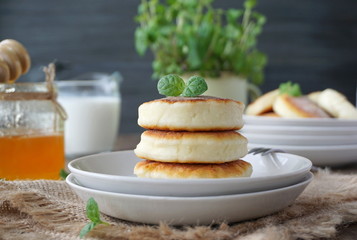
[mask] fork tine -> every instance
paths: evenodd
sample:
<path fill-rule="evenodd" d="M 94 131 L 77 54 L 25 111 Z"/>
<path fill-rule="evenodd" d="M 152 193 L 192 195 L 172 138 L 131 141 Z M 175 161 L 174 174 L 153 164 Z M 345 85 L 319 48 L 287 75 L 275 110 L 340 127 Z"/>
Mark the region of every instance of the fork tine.
<path fill-rule="evenodd" d="M 253 153 L 253 155 L 256 151 L 262 149 L 260 148 L 253 148 L 249 150 L 248 153 L 249 154 Z"/>
<path fill-rule="evenodd" d="M 260 148 L 253 148 L 249 150 L 248 153 L 249 154 L 257 152 L 255 151 L 262 149 Z"/>
<path fill-rule="evenodd" d="M 258 148 L 254 148 L 250 150 L 249 150 L 248 154 L 254 154 L 252 155 L 261 154 L 262 156 L 269 155 L 267 154 L 279 152 L 285 153 L 285 151 L 280 149 L 268 148 L 256 147 Z"/>
<path fill-rule="evenodd" d="M 262 154 L 269 150 L 269 149 L 266 148 L 262 148 L 258 150 L 254 153 L 257 154 L 262 153 Z"/>
<path fill-rule="evenodd" d="M 252 155 L 261 154 L 263 162 L 263 163 L 267 168 L 276 170 L 281 168 L 281 163 L 275 153 L 278 152 L 286 152 L 284 151 L 279 149 L 269 148 L 264 148 L 260 147 L 262 148 L 254 148 L 249 151 L 250 152 L 254 154 Z"/>
<path fill-rule="evenodd" d="M 252 153 L 254 155 L 261 153 L 263 153 L 269 150 L 268 148 L 255 148 L 251 149 L 248 153 L 248 154 Z"/>
<path fill-rule="evenodd" d="M 280 152 L 283 153 L 284 153 L 286 152 L 280 149 L 268 149 L 266 152 L 262 153 L 262 156 L 269 155 L 267 154 Z"/>

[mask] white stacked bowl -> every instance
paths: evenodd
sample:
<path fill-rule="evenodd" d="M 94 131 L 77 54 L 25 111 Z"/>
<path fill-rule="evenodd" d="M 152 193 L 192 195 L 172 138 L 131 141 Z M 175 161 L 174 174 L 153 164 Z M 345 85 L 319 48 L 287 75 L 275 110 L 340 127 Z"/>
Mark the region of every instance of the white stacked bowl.
<path fill-rule="evenodd" d="M 357 162 L 357 120 L 326 119 L 316 118 L 293 119 L 272 117 L 244 116 L 245 125 L 240 131 L 248 140 L 248 145 L 249 149 L 257 147 L 277 148 L 287 152 L 306 157 L 312 161 L 314 165 L 323 166 L 337 166 Z"/>
<path fill-rule="evenodd" d="M 237 178 L 207 179 L 156 179 L 138 178 L 132 173 L 136 163 L 142 160 L 135 156 L 134 151 L 122 151 L 118 152 L 103 153 L 79 158 L 70 162 L 68 167 L 71 172 L 66 181 L 82 200 L 87 201 L 91 196 L 97 201 L 100 211 L 110 216 L 130 221 L 153 224 L 159 224 L 162 220 L 174 225 L 189 224 L 211 224 L 218 221 L 234 222 L 258 218 L 274 213 L 292 204 L 314 177 L 310 171 L 312 164 L 309 160 L 303 157 L 285 153 L 276 153 L 274 157 L 248 154 L 243 159 L 251 163 L 253 168 L 253 173 L 251 177 Z"/>

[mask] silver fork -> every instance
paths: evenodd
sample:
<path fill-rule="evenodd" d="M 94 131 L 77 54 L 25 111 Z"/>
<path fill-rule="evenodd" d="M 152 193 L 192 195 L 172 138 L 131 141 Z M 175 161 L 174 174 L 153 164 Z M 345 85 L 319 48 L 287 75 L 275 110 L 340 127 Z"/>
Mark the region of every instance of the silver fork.
<path fill-rule="evenodd" d="M 280 149 L 268 148 L 253 148 L 248 151 L 248 154 L 252 154 L 254 155 L 261 154 L 261 155 L 265 161 L 264 160 L 264 164 L 268 167 L 272 169 L 277 169 L 281 168 L 281 163 L 277 157 L 275 153 L 279 152 L 284 153 L 286 152 Z"/>
<path fill-rule="evenodd" d="M 260 154 L 263 156 L 267 155 L 271 153 L 281 152 L 284 153 L 286 152 L 280 149 L 268 148 L 254 148 L 250 150 L 249 150 L 248 154 L 251 154 L 252 152 L 253 155 Z"/>
<path fill-rule="evenodd" d="M 281 164 L 275 153 L 279 152 L 284 153 L 286 153 L 287 152 L 280 149 L 268 148 L 262 148 L 256 147 L 258 148 L 253 148 L 248 151 L 248 154 L 252 154 L 255 155 L 260 154 L 265 158 L 271 156 L 270 161 L 265 161 L 266 164 L 270 167 L 278 168 L 282 165 Z M 316 172 L 318 171 L 318 167 L 314 166 L 312 166 L 310 171 L 312 172 Z"/>

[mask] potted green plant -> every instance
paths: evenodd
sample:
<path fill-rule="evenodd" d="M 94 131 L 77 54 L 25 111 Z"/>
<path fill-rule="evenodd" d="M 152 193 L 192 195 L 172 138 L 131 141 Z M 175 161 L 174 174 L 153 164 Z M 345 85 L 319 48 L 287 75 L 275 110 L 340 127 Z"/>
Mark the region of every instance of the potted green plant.
<path fill-rule="evenodd" d="M 138 13 L 136 20 L 139 24 L 135 33 L 135 44 L 138 54 L 144 55 L 149 48 L 155 57 L 152 63 L 153 71 L 153 77 L 157 79 L 166 74 L 175 73 L 184 76 L 198 74 L 206 78 L 209 87 L 207 94 L 236 99 L 246 102 L 247 98 L 246 93 L 252 84 L 259 85 L 265 80 L 263 71 L 267 61 L 266 55 L 256 49 L 257 39 L 267 18 L 252 9 L 256 6 L 256 0 L 245 0 L 243 9 L 217 9 L 212 6 L 213 0 L 168 0 L 164 3 L 157 0 L 143 0 L 138 8 Z M 233 95 L 223 96 L 227 91 L 231 91 Z M 224 86 L 229 90 L 219 90 Z M 211 93 L 217 90 L 224 93 Z"/>

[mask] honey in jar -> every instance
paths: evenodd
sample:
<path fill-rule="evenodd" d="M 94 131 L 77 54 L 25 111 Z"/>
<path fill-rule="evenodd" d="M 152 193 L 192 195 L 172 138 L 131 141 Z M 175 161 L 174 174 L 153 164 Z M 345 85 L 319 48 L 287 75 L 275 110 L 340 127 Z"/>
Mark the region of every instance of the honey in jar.
<path fill-rule="evenodd" d="M 0 177 L 7 180 L 30 179 L 59 179 L 60 170 L 64 168 L 65 161 L 64 146 L 64 126 L 65 114 L 63 110 L 56 100 L 56 93 L 52 83 L 46 82 L 41 83 L 6 83 L 0 84 Z"/>
<path fill-rule="evenodd" d="M 65 159 L 64 154 L 64 139 L 63 135 L 64 129 L 65 112 L 56 100 L 57 95 L 55 89 L 53 81 L 55 72 L 53 63 L 44 69 L 46 76 L 46 82 L 40 83 L 16 83 L 16 80 L 22 75 L 27 73 L 30 68 L 31 60 L 26 48 L 18 41 L 11 39 L 6 39 L 0 42 L 0 178 L 8 180 L 29 179 L 59 179 L 59 175 L 60 171 L 64 166 Z"/>
<path fill-rule="evenodd" d="M 62 168 L 64 168 L 64 155 L 63 151 L 64 147 L 64 141 L 63 134 L 60 133 L 56 134 L 47 134 L 43 133 L 38 135 L 30 134 L 4 136 L 0 137 L 0 176 L 6 180 L 27 179 L 59 179 L 59 173 Z"/>

